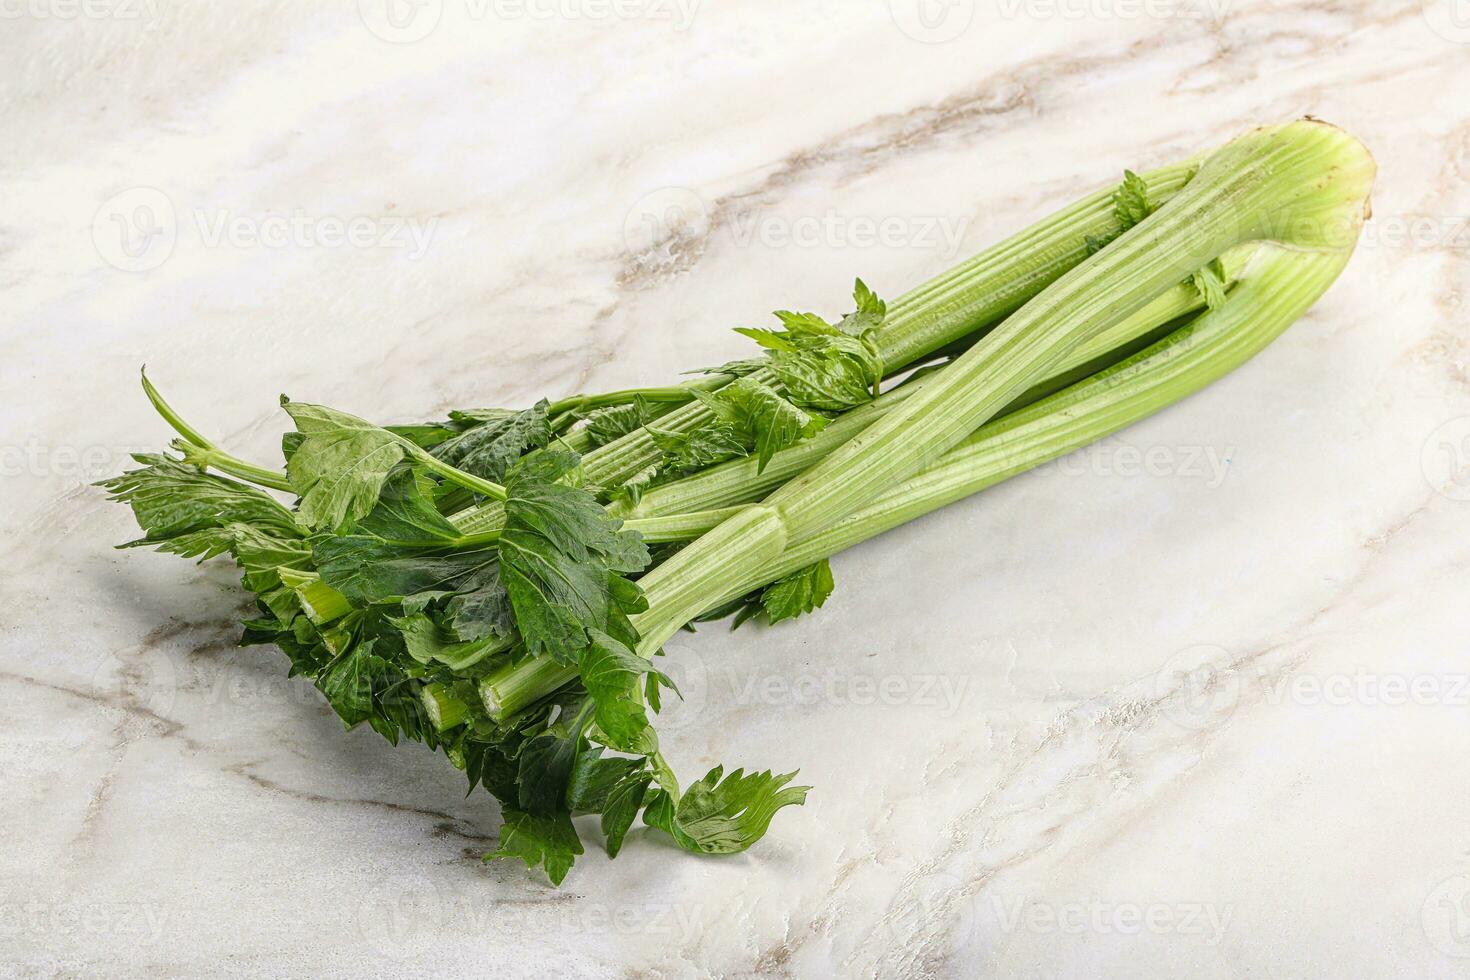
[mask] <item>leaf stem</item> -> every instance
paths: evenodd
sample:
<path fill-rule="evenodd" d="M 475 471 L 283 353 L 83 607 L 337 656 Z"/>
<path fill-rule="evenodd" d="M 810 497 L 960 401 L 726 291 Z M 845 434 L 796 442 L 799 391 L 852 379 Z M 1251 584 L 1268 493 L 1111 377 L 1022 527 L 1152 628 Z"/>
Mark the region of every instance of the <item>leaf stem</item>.
<path fill-rule="evenodd" d="M 167 402 L 147 376 L 145 367 L 140 373 L 142 386 L 150 402 L 158 413 L 182 437 L 171 444 L 192 464 L 202 468 L 209 467 L 267 488 L 289 493 L 295 492 L 283 474 L 247 462 L 227 453 L 184 420 Z"/>

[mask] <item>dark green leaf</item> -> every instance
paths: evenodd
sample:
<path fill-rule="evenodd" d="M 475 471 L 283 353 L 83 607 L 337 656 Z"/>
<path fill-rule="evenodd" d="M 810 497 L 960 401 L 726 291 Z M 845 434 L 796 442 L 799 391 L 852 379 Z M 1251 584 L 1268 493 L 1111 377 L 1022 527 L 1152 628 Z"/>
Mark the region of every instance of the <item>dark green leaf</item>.
<path fill-rule="evenodd" d="M 604 757 L 602 746 L 587 746 L 577 755 L 567 789 L 567 806 L 574 813 L 602 813 L 614 788 L 631 774 L 645 770 L 647 761 L 643 758 Z"/>
<path fill-rule="evenodd" d="M 356 531 L 382 538 L 386 542 L 406 547 L 429 547 L 437 544 L 455 542 L 462 533 L 437 510 L 429 495 L 431 489 L 421 475 L 411 467 L 403 466 L 395 470 L 384 484 L 379 497 L 369 514 L 357 522 Z"/>
<path fill-rule="evenodd" d="M 348 728 L 372 717 L 374 691 L 384 689 L 397 672 L 388 661 L 374 654 L 375 641 L 370 641 L 356 645 L 318 681 L 318 687 Z"/>
<path fill-rule="evenodd" d="M 394 601 L 422 593 L 449 594 L 458 591 L 460 583 L 495 563 L 498 557 L 494 547 L 439 555 L 414 553 L 370 535 L 320 535 L 311 539 L 314 563 L 323 581 L 357 604 Z"/>
<path fill-rule="evenodd" d="M 761 596 L 761 604 L 771 624 L 809 613 L 822 606 L 834 589 L 834 581 L 828 560 L 824 559 L 791 574 L 765 588 Z"/>
<path fill-rule="evenodd" d="M 536 816 L 550 816 L 565 808 L 569 783 L 579 744 L 584 742 L 579 732 L 569 736 L 547 733 L 534 737 L 521 748 L 519 759 L 518 791 L 520 808 Z"/>
<path fill-rule="evenodd" d="M 210 474 L 165 454 L 135 454 L 133 459 L 144 466 L 97 484 L 110 492 L 111 499 L 129 504 L 145 536 L 121 547 L 147 546 L 186 557 L 208 558 L 231 550 L 237 537 L 230 525 L 246 525 L 273 539 L 296 539 L 301 535 L 290 512 L 265 492 L 234 480 Z"/>
<path fill-rule="evenodd" d="M 508 414 L 498 414 L 435 447 L 432 451 L 436 457 L 461 470 L 498 483 L 503 482 L 508 468 L 530 450 L 546 447 L 553 436 L 547 415 L 548 402 L 543 399 L 530 409 Z"/>
<path fill-rule="evenodd" d="M 564 812 L 548 817 L 537 817 L 519 810 L 507 808 L 503 814 L 504 818 L 499 849 L 486 856 L 486 860 L 509 857 L 522 859 L 529 869 L 541 865 L 553 885 L 560 885 L 577 857 L 585 852 L 568 813 Z"/>
<path fill-rule="evenodd" d="M 605 743 L 616 750 L 649 755 L 657 749 L 657 739 L 649 725 L 645 707 L 639 698 L 642 676 L 653 671 L 652 665 L 616 639 L 594 629 L 588 631 L 591 641 L 579 657 L 578 668 L 582 683 L 594 705 L 594 719 Z"/>
<path fill-rule="evenodd" d="M 606 839 L 605 848 L 610 858 L 615 858 L 619 852 L 628 831 L 642 806 L 653 777 L 650 772 L 640 769 L 629 771 L 609 792 L 602 810 L 601 827 Z"/>
<path fill-rule="evenodd" d="M 511 469 L 507 477 L 506 524 L 500 539 L 501 576 L 507 590 L 519 631 L 530 654 L 549 653 L 564 663 L 574 663 L 588 642 L 589 628 L 617 634 L 627 615 L 646 607 L 639 590 L 618 573 L 642 570 L 649 558 L 639 534 L 621 530 L 621 522 L 609 515 L 590 492 L 555 482 L 576 460 L 566 454 L 543 452 L 527 457 Z"/>

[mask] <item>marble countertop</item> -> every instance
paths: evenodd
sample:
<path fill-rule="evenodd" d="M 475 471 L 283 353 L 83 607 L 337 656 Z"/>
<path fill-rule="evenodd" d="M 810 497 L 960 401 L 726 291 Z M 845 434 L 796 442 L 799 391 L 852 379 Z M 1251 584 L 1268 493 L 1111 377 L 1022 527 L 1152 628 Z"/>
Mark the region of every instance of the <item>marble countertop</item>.
<path fill-rule="evenodd" d="M 0 0 L 0 422 L 5 506 L 0 514 L 0 976 L 76 975 L 917 976 L 1459 977 L 1470 971 L 1470 422 L 1465 295 L 1470 283 L 1470 21 L 1439 0 L 741 0 L 324 0 L 310 3 L 147 0 Z M 702 861 L 640 837 L 613 863 L 593 848 L 558 890 L 516 865 L 477 860 L 498 838 L 497 808 L 429 752 L 342 727 L 274 651 L 233 648 L 243 600 L 232 566 L 108 548 L 134 530 L 127 512 L 87 485 L 168 436 L 136 388 L 141 363 L 188 415 L 242 455 L 269 458 L 283 425 L 278 392 L 386 419 L 664 380 L 745 349 L 727 327 L 760 322 L 776 307 L 841 310 L 854 274 L 892 296 L 1092 188 L 1217 143 L 1254 124 L 1308 113 L 1339 123 L 1367 142 L 1381 165 L 1373 219 L 1347 273 L 1315 309 L 1256 360 L 1212 388 L 1114 438 L 854 549 L 834 561 L 838 590 L 819 617 L 779 629 L 705 630 L 669 651 L 689 698 L 665 719 L 668 752 L 686 773 L 720 762 L 800 771 L 816 790 L 746 855 Z"/>

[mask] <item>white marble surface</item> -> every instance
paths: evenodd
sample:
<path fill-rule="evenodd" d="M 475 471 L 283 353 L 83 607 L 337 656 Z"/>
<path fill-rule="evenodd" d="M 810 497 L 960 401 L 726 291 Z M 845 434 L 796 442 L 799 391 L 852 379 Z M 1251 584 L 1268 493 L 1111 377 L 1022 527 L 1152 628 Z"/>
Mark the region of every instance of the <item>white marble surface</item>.
<path fill-rule="evenodd" d="M 4 467 L 0 549 L 0 974 L 629 976 L 1450 977 L 1470 974 L 1470 479 L 1465 293 L 1470 242 L 1470 30 L 1449 4 L 1358 0 L 973 0 L 879 2 L 428 1 L 391 22 L 381 2 L 0 1 L 0 405 Z M 282 426 L 279 391 L 386 419 L 664 379 L 744 349 L 728 330 L 786 305 L 837 311 L 855 273 L 890 296 L 1119 173 L 1211 145 L 1252 124 L 1306 113 L 1338 122 L 1368 142 L 1381 164 L 1373 224 L 1348 272 L 1311 315 L 1237 375 L 1120 437 L 854 550 L 834 563 L 840 589 L 820 616 L 797 626 L 680 639 L 671 657 L 692 698 L 666 718 L 671 755 L 686 773 L 717 762 L 800 769 L 817 790 L 748 855 L 700 861 L 640 837 L 613 863 L 594 849 L 557 891 L 512 864 L 480 865 L 499 828 L 495 806 L 429 753 L 341 727 L 271 651 L 232 649 L 242 599 L 230 567 L 108 548 L 132 531 L 128 513 L 85 485 L 168 435 L 135 386 L 142 361 L 184 410 L 239 453 L 268 458 Z M 1191 697 L 1177 668 L 1200 664 L 1214 681 Z"/>

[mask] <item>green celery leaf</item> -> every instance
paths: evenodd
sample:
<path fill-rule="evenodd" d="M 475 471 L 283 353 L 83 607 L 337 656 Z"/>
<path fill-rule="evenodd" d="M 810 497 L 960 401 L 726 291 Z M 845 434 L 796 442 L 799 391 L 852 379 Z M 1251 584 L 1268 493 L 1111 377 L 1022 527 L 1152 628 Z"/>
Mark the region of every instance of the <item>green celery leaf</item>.
<path fill-rule="evenodd" d="M 499 562 L 483 567 L 456 584 L 458 592 L 444 604 L 444 622 L 459 639 L 469 641 L 508 637 L 516 633 L 514 613 L 508 592 L 500 577 Z"/>
<path fill-rule="evenodd" d="M 567 806 L 574 813 L 602 813 L 607 804 L 611 793 L 629 775 L 646 770 L 646 758 L 604 757 L 602 746 L 588 745 L 577 755 L 567 787 Z"/>
<path fill-rule="evenodd" d="M 337 531 L 368 515 L 376 505 L 381 491 L 397 464 L 418 450 L 408 440 L 354 416 L 321 406 L 290 401 L 283 396 L 282 405 L 295 421 L 299 433 L 304 437 L 288 459 L 287 476 L 301 498 L 297 519 L 307 528 Z"/>
<path fill-rule="evenodd" d="M 501 575 L 515 615 L 516 624 L 530 654 L 547 653 L 570 665 L 587 645 L 589 628 L 619 635 L 628 631 L 626 616 L 647 607 L 639 589 L 618 573 L 640 571 L 650 559 L 638 533 L 621 530 L 622 522 L 609 516 L 591 493 L 556 481 L 578 463 L 575 455 L 542 450 L 518 462 L 507 475 L 506 523 L 499 541 Z"/>
<path fill-rule="evenodd" d="M 439 593 L 424 597 L 424 601 L 457 592 L 461 584 L 497 561 L 497 549 L 487 548 L 443 554 L 418 554 L 372 535 L 318 535 L 311 539 L 313 560 L 322 580 L 356 604 L 394 601 L 424 593 Z"/>
<path fill-rule="evenodd" d="M 237 537 L 232 525 L 247 525 L 274 540 L 298 539 L 301 535 L 290 512 L 265 492 L 235 480 L 213 475 L 165 454 L 136 454 L 132 458 L 143 467 L 97 483 L 109 492 L 111 499 L 129 504 L 145 536 L 120 547 L 154 547 L 158 550 L 203 560 L 232 550 Z"/>
<path fill-rule="evenodd" d="M 864 337 L 881 327 L 887 314 L 887 305 L 859 278 L 855 280 L 854 295 L 856 310 L 852 313 L 846 315 L 836 326 L 839 331 L 850 336 Z"/>
<path fill-rule="evenodd" d="M 393 471 L 384 484 L 379 497 L 370 512 L 356 524 L 356 532 L 376 536 L 389 543 L 425 547 L 456 542 L 462 533 L 436 509 L 429 495 L 432 491 L 431 483 L 411 467 L 401 466 Z"/>
<path fill-rule="evenodd" d="M 352 727 L 371 717 L 374 712 L 374 692 L 385 689 L 395 678 L 398 672 L 390 662 L 374 654 L 375 641 L 370 640 L 356 645 L 318 680 L 318 687 L 347 727 Z"/>
<path fill-rule="evenodd" d="M 620 641 L 597 630 L 588 630 L 591 641 L 578 658 L 578 669 L 582 683 L 594 705 L 594 719 L 605 743 L 615 750 L 647 755 L 656 750 L 657 740 L 650 726 L 645 708 L 639 697 L 641 680 L 645 674 L 656 673 L 652 665 Z"/>
<path fill-rule="evenodd" d="M 594 448 L 603 446 L 620 438 L 653 421 L 657 417 L 649 408 L 641 396 L 631 403 L 596 410 L 587 414 L 585 427 L 590 443 Z"/>
<path fill-rule="evenodd" d="M 537 816 L 548 817 L 564 809 L 573 767 L 580 745 L 586 743 L 579 732 L 570 736 L 564 736 L 549 732 L 538 735 L 526 742 L 520 749 L 518 779 L 519 808 Z"/>
<path fill-rule="evenodd" d="M 739 768 L 722 779 L 723 767 L 717 766 L 701 780 L 688 787 L 675 805 L 667 791 L 657 790 L 644 813 L 645 822 L 669 833 L 680 846 L 692 852 L 708 854 L 728 854 L 745 850 L 764 835 L 775 813 L 786 806 L 803 804 L 809 787 L 787 785 L 796 774 L 773 775 L 770 771 L 746 775 Z"/>
<path fill-rule="evenodd" d="M 443 663 L 454 669 L 460 668 L 466 661 L 477 662 L 481 653 L 494 642 L 493 638 L 465 642 L 456 640 L 423 612 L 416 612 L 402 617 L 389 617 L 389 621 L 399 629 L 406 652 L 419 664 Z"/>
<path fill-rule="evenodd" d="M 502 482 L 509 467 L 530 450 L 547 447 L 553 435 L 547 413 L 549 403 L 544 399 L 529 410 L 496 415 L 431 449 L 433 455 L 456 468 L 498 483 Z"/>
<path fill-rule="evenodd" d="M 541 865 L 553 885 L 560 885 L 577 857 L 585 852 L 568 813 L 564 812 L 548 817 L 537 817 L 519 810 L 508 808 L 504 810 L 504 822 L 500 833 L 501 841 L 499 849 L 485 856 L 487 860 L 497 858 L 521 858 L 530 869 Z"/>
<path fill-rule="evenodd" d="M 758 458 L 758 470 L 763 470 L 775 453 L 817 433 L 829 423 L 826 417 L 810 414 L 792 404 L 768 386 L 748 376 L 719 389 L 715 394 L 695 392 L 717 418 L 737 433 L 743 444 L 753 448 Z"/>
<path fill-rule="evenodd" d="M 653 774 L 641 767 L 642 760 L 635 760 L 640 763 L 640 768 L 628 771 L 608 792 L 606 800 L 601 810 L 601 828 L 606 839 L 605 848 L 610 858 L 615 858 L 620 850 L 626 835 L 644 802 Z"/>
<path fill-rule="evenodd" d="M 1123 181 L 1114 196 L 1114 214 L 1124 231 L 1143 221 L 1158 207 L 1151 201 L 1146 181 L 1133 171 L 1125 169 Z"/>
<path fill-rule="evenodd" d="M 822 606 L 834 589 L 834 581 L 828 560 L 824 559 L 791 574 L 766 587 L 761 596 L 761 604 L 771 624 L 809 613 Z"/>
<path fill-rule="evenodd" d="M 727 460 L 748 455 L 747 443 L 733 425 L 717 420 L 688 432 L 675 432 L 648 426 L 647 430 L 655 444 L 665 456 L 660 469 L 670 472 L 679 473 L 694 472 Z"/>
<path fill-rule="evenodd" d="M 835 334 L 802 344 L 798 351 L 772 353 L 768 367 L 781 381 L 792 403 L 804 408 L 833 411 L 842 411 L 871 400 L 883 374 L 882 362 L 871 339 Z"/>
<path fill-rule="evenodd" d="M 1210 310 L 1218 309 L 1226 302 L 1226 283 L 1223 265 L 1218 258 L 1191 275 L 1190 281 Z"/>

